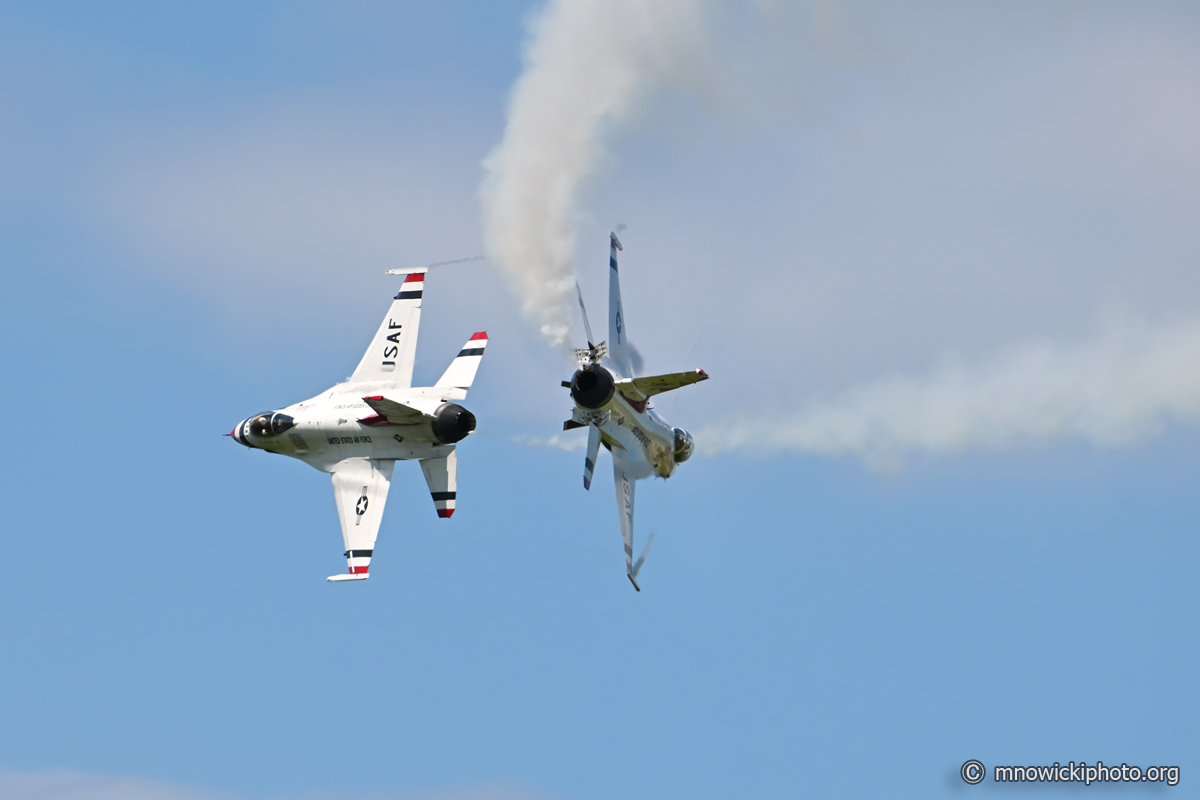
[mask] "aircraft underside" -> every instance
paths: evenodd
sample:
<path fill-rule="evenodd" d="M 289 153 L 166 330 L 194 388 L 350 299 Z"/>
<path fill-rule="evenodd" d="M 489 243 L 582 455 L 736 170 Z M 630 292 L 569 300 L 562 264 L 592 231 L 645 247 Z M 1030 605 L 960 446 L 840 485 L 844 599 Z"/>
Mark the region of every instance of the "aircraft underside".
<path fill-rule="evenodd" d="M 583 477 L 584 489 L 590 489 L 601 444 L 610 452 L 613 460 L 614 481 L 628 577 L 635 589 L 640 590 L 633 555 L 633 524 L 636 481 L 652 476 L 671 478 L 677 465 L 689 459 L 693 450 L 692 436 L 680 428 L 672 428 L 651 409 L 649 404 L 651 396 L 709 379 L 703 370 L 651 376 L 634 376 L 635 352 L 630 344 L 621 300 L 617 256 L 622 247 L 615 234 L 610 234 L 608 340 L 595 345 L 581 292 L 577 289 L 588 347 L 575 350 L 579 365 L 571 380 L 563 382 L 575 403 L 571 418 L 564 423 L 564 430 L 588 428 L 588 438 Z"/>
<path fill-rule="evenodd" d="M 295 458 L 331 475 L 348 572 L 327 578 L 334 582 L 366 580 L 396 461 L 419 460 L 438 517 L 451 518 L 457 501 L 457 444 L 476 429 L 476 416 L 459 404 L 468 394 L 488 341 L 484 331 L 471 336 L 434 387 L 411 387 L 411 382 L 426 268 L 392 272 L 406 276 L 387 314 L 350 380 L 304 402 L 247 418 L 228 435 L 248 447 Z"/>

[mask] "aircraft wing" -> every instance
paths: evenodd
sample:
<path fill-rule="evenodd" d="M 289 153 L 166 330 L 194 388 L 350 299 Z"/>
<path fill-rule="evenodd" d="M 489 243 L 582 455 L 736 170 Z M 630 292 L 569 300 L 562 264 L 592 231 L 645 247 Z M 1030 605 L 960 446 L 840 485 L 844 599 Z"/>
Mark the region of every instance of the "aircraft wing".
<path fill-rule="evenodd" d="M 613 449 L 614 479 L 627 568 L 627 576 L 636 589 L 641 592 L 634 578 L 632 552 L 633 544 L 633 525 L 635 481 L 629 474 L 618 451 Z"/>
<path fill-rule="evenodd" d="M 351 381 L 386 381 L 398 388 L 409 388 L 411 384 L 419 326 L 424 280 L 427 268 L 418 268 L 408 271 L 404 281 L 380 327 L 359 364 L 350 378 Z"/>
<path fill-rule="evenodd" d="M 621 298 L 617 258 L 617 252 L 622 248 L 614 233 L 610 235 L 610 258 L 608 324 L 608 358 L 621 378 L 632 375 L 632 362 Z"/>
<path fill-rule="evenodd" d="M 405 425 L 418 424 L 425 421 L 432 421 L 432 417 L 413 407 L 377 395 L 362 398 L 379 416 L 385 417 L 389 423 Z"/>
<path fill-rule="evenodd" d="M 326 580 L 333 581 L 361 580 L 368 578 L 368 569 L 385 506 L 395 462 L 391 460 L 353 458 L 337 463 L 332 473 L 332 480 L 348 566 L 348 573 L 331 576 Z"/>
<path fill-rule="evenodd" d="M 710 378 L 701 368 L 690 371 L 684 372 L 617 380 L 616 384 L 619 391 L 637 401 L 643 400 L 654 395 L 706 380 Z"/>

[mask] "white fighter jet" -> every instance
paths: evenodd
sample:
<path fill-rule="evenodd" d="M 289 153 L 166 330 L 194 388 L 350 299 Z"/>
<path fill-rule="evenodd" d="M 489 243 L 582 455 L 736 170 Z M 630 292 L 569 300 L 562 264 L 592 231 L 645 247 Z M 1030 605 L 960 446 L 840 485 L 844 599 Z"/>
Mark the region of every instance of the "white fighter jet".
<path fill-rule="evenodd" d="M 455 446 L 475 429 L 476 417 L 455 402 L 464 400 L 476 374 L 488 340 L 485 332 L 474 333 L 433 387 L 411 387 L 426 268 L 387 272 L 406 276 L 370 346 L 350 378 L 315 397 L 276 411 L 263 412 L 239 423 L 230 434 L 239 444 L 299 459 L 331 475 L 349 572 L 328 577 L 329 582 L 368 579 L 368 571 L 396 460 L 419 460 L 439 518 L 450 518 L 456 505 L 457 462 Z"/>
<path fill-rule="evenodd" d="M 589 348 L 574 351 L 580 365 L 571 380 L 562 383 L 570 392 L 575 404 L 571 419 L 564 423 L 564 431 L 588 426 L 589 434 L 583 481 L 585 490 L 589 490 L 600 444 L 609 450 L 613 458 L 615 486 L 629 580 L 640 593 L 633 561 L 634 481 L 652 476 L 670 478 L 678 464 L 687 460 L 693 452 L 693 438 L 686 430 L 671 427 L 649 405 L 651 396 L 709 379 L 701 368 L 685 372 L 635 378 L 633 373 L 634 351 L 629 343 L 621 302 L 617 256 L 622 247 L 615 234 L 610 234 L 608 341 L 594 344 L 581 293 L 576 286 Z"/>

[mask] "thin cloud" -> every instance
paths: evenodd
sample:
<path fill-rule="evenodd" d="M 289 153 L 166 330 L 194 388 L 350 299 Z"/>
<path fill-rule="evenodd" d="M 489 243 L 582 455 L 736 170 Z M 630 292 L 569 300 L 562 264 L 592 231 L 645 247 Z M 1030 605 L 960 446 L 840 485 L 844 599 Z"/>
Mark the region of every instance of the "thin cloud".
<path fill-rule="evenodd" d="M 759 454 L 789 452 L 836 456 L 853 455 L 885 468 L 909 453 L 944 454 L 976 449 L 1003 450 L 1070 440 L 1085 441 L 1102 448 L 1136 444 L 1160 434 L 1170 422 L 1200 426 L 1200 320 L 1158 328 L 1130 323 L 1114 326 L 1098 339 L 1070 346 L 1046 343 L 1015 347 L 974 364 L 948 365 L 924 377 L 897 376 L 876 381 L 829 400 L 816 400 L 788 412 L 731 418 L 704 428 L 696 438 L 703 452 L 711 455 L 735 450 Z"/>
<path fill-rule="evenodd" d="M 108 236 L 135 254 L 148 271 L 231 301 L 268 311 L 272 300 L 282 295 L 308 303 L 337 303 L 340 292 L 330 292 L 333 283 L 415 264 L 461 258 L 477 248 L 470 161 L 457 150 L 464 142 L 385 139 L 375 132 L 386 120 L 360 119 L 331 124 L 314 111 L 295 111 L 228 119 L 199 132 L 182 130 L 144 131 L 145 145 L 137 149 L 116 147 L 92 170 L 94 177 L 83 193 L 89 215 L 103 224 Z"/>
<path fill-rule="evenodd" d="M 243 800 L 241 795 L 191 788 L 167 782 L 136 777 L 99 775 L 62 770 L 38 772 L 0 770 L 0 796 L 8 800 Z M 278 796 L 279 800 L 417 800 L 550 800 L 550 796 L 524 787 L 499 784 L 482 784 L 413 794 L 408 793 L 336 794 L 322 793 Z"/>
<path fill-rule="evenodd" d="M 586 437 L 578 436 L 569 437 L 556 434 L 547 437 L 539 437 L 524 435 L 519 435 L 512 438 L 515 443 L 538 447 L 555 448 L 570 452 L 584 449 L 586 445 Z"/>

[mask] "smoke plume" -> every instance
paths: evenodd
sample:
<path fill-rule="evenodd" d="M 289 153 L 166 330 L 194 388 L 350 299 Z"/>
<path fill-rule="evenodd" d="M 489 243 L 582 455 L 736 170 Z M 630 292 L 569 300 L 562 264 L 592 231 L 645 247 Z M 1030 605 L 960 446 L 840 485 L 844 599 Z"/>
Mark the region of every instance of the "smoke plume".
<path fill-rule="evenodd" d="M 1072 439 L 1104 447 L 1133 444 L 1160 433 L 1168 422 L 1200 425 L 1200 320 L 1157 329 L 1128 324 L 1115 327 L 1097 341 L 1072 347 L 1037 345 L 1015 348 L 975 367 L 947 366 L 924 378 L 896 377 L 870 384 L 832 400 L 810 402 L 795 412 L 734 419 L 706 428 L 696 439 L 707 454 L 738 450 L 860 456 L 878 468 L 895 467 L 906 452 L 937 454 L 975 449 L 1006 449 Z"/>
<path fill-rule="evenodd" d="M 538 324 L 544 337 L 553 344 L 565 343 L 572 319 L 573 264 L 579 196 L 587 178 L 604 163 L 606 134 L 631 120 L 654 89 L 688 77 L 688 66 L 703 49 L 707 3 L 702 0 L 551 0 L 530 25 L 524 53 L 524 71 L 512 90 L 504 138 L 485 160 L 481 195 L 485 244 L 490 260 L 505 272 L 522 301 L 524 314 Z"/>
<path fill-rule="evenodd" d="M 637 578 L 642 567 L 651 548 L 655 534 L 652 532 L 648 538 L 645 546 L 641 554 L 633 566 L 631 574 L 633 578 Z"/>

